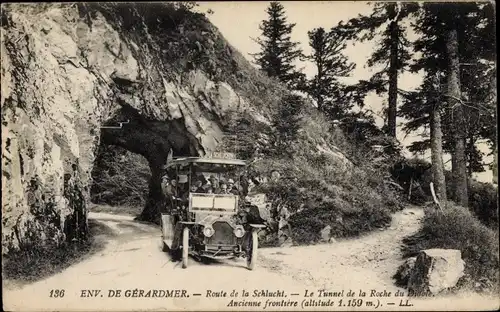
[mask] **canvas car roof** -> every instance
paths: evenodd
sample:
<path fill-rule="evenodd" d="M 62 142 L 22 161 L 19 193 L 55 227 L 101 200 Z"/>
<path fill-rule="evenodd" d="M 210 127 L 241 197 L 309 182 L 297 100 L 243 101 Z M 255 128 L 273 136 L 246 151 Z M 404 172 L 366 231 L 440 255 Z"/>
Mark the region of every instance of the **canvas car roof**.
<path fill-rule="evenodd" d="M 168 162 L 166 166 L 164 167 L 167 168 L 172 167 L 178 165 L 186 165 L 196 163 L 211 164 L 236 165 L 243 166 L 247 164 L 244 160 L 234 159 L 213 158 L 193 157 L 183 157 L 181 158 L 175 158 Z"/>

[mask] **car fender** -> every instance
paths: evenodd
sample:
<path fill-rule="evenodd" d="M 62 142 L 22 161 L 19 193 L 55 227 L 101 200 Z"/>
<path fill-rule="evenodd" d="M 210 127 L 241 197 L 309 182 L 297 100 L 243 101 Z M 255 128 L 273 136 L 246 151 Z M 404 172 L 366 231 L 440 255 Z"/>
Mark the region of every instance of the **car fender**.
<path fill-rule="evenodd" d="M 249 226 L 253 229 L 262 229 L 267 227 L 266 225 L 262 224 L 249 224 Z"/>

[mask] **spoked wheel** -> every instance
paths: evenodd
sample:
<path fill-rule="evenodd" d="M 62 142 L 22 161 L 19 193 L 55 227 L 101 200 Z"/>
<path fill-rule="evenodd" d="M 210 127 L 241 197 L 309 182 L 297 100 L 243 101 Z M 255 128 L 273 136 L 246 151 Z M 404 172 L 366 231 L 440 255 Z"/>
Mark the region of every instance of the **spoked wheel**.
<path fill-rule="evenodd" d="M 182 266 L 183 268 L 187 268 L 188 264 L 189 248 L 189 229 L 190 228 L 186 227 L 183 229 L 182 242 Z"/>
<path fill-rule="evenodd" d="M 250 270 L 254 270 L 257 260 L 258 240 L 258 238 L 257 231 L 252 231 L 249 240 L 249 244 L 247 250 L 247 268 Z"/>

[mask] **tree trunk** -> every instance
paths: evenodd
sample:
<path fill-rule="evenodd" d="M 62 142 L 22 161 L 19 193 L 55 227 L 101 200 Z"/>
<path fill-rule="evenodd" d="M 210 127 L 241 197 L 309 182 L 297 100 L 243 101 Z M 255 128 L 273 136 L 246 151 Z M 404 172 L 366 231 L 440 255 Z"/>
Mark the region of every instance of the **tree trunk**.
<path fill-rule="evenodd" d="M 322 80 L 323 68 L 322 63 L 320 58 L 318 61 L 317 59 L 317 70 L 316 89 L 315 91 L 317 95 L 317 101 L 318 109 L 319 111 L 323 111 L 323 96 L 322 92 L 325 91 L 321 88 L 323 87 L 321 80 Z"/>
<path fill-rule="evenodd" d="M 473 164 L 474 160 L 475 140 L 474 136 L 472 133 L 472 129 L 471 129 L 469 134 L 469 138 L 468 138 L 466 155 L 468 160 L 467 173 L 468 179 L 472 178 L 473 170 L 474 169 Z"/>
<path fill-rule="evenodd" d="M 443 154 L 442 141 L 443 143 L 443 135 L 441 125 L 441 118 L 440 113 L 437 107 L 432 110 L 430 118 L 431 144 L 432 169 L 433 181 L 435 188 L 436 195 L 442 206 L 446 205 L 447 198 L 446 189 L 446 183 L 444 171 L 444 165 L 442 156 Z"/>
<path fill-rule="evenodd" d="M 460 102 L 461 97 L 459 75 L 459 67 L 458 46 L 457 31 L 455 28 L 449 31 L 447 43 L 448 59 L 448 101 L 452 114 L 452 118 L 454 149 L 452 155 L 452 162 L 453 190 L 454 200 L 459 204 L 465 207 L 468 207 L 468 192 L 467 163 L 465 152 L 465 129 L 463 120 L 464 116 L 463 106 Z"/>
<path fill-rule="evenodd" d="M 399 41 L 398 26 L 396 21 L 392 21 L 390 25 L 391 42 L 390 55 L 389 80 L 388 103 L 388 134 L 395 138 L 396 136 L 396 124 L 397 104 L 398 84 L 397 86 L 398 78 L 398 47 Z"/>

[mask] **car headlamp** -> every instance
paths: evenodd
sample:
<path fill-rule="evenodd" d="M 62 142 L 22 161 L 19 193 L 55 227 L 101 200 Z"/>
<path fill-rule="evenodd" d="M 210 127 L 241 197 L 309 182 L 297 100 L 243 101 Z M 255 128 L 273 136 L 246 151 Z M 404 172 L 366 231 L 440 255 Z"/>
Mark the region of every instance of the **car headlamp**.
<path fill-rule="evenodd" d="M 244 228 L 242 227 L 244 226 L 238 225 L 234 230 L 234 235 L 238 238 L 240 238 L 244 236 L 245 232 Z"/>
<path fill-rule="evenodd" d="M 203 230 L 203 234 L 207 237 L 211 237 L 215 233 L 214 229 L 210 226 L 205 226 Z"/>

